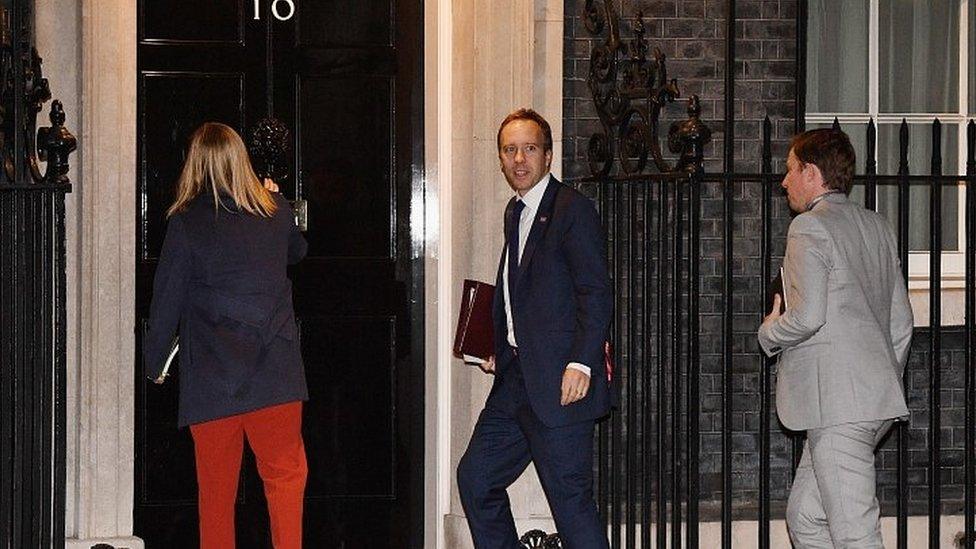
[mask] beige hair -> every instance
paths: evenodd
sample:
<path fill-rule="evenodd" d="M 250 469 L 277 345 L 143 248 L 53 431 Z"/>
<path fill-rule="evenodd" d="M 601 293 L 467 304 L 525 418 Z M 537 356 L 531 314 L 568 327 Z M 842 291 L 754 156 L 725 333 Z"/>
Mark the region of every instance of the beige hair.
<path fill-rule="evenodd" d="M 238 208 L 253 215 L 268 217 L 273 216 L 277 208 L 275 200 L 258 179 L 251 165 L 247 151 L 240 136 L 230 126 L 208 121 L 195 130 L 191 137 L 188 153 L 177 185 L 175 201 L 167 211 L 167 218 L 185 209 L 190 202 L 208 188 L 215 198 L 215 212 L 220 205 L 219 193 L 231 196 Z"/>

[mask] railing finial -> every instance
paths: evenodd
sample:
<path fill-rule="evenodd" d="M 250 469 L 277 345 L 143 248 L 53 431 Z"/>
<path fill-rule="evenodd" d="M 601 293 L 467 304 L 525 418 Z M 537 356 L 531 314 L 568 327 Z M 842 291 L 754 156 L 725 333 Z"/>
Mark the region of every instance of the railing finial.
<path fill-rule="evenodd" d="M 700 120 L 701 109 L 700 101 L 698 95 L 692 95 L 688 102 L 687 114 L 688 120 L 672 123 L 668 135 L 669 150 L 680 155 L 675 171 L 683 170 L 692 172 L 703 171 L 704 147 L 711 139 L 711 129 Z"/>
<path fill-rule="evenodd" d="M 39 160 L 48 162 L 44 178 L 47 183 L 52 184 L 68 183 L 67 173 L 69 169 L 68 159 L 71 152 L 77 150 L 77 139 L 63 126 L 66 117 L 61 101 L 53 100 L 49 116 L 52 126 L 39 128 L 37 134 L 38 156 Z"/>

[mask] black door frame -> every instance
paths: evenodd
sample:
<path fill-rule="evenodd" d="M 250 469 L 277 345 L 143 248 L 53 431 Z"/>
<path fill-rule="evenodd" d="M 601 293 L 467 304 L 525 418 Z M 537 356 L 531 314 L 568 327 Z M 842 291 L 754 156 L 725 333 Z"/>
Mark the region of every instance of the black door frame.
<path fill-rule="evenodd" d="M 425 81 L 424 0 L 418 0 L 411 7 L 417 11 L 410 15 L 410 25 L 400 26 L 408 35 L 404 38 L 416 44 L 411 93 L 412 100 L 410 112 L 412 129 L 410 159 L 410 211 L 417 207 L 424 215 L 397 220 L 408 227 L 410 238 L 409 247 L 400 247 L 400 252 L 409 254 L 403 263 L 410 271 L 407 289 L 409 306 L 411 349 L 410 367 L 413 375 L 406 376 L 410 383 L 410 393 L 416 395 L 408 422 L 411 440 L 410 493 L 409 498 L 410 548 L 423 549 L 425 537 L 425 516 L 426 410 L 426 349 L 425 342 L 426 332 L 425 273 L 427 221 L 425 206 L 428 200 L 425 173 Z M 417 224 L 410 224 L 411 219 L 419 220 Z"/>

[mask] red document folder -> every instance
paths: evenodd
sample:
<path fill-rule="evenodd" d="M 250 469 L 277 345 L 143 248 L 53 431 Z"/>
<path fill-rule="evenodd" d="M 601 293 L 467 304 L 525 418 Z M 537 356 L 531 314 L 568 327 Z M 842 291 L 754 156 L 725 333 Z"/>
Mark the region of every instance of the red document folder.
<path fill-rule="evenodd" d="M 471 358 L 486 360 L 494 354 L 493 343 L 493 331 L 492 310 L 494 286 L 486 283 L 472 280 L 464 280 L 460 309 L 453 349 L 454 355 L 458 358 L 462 358 L 469 362 Z"/>

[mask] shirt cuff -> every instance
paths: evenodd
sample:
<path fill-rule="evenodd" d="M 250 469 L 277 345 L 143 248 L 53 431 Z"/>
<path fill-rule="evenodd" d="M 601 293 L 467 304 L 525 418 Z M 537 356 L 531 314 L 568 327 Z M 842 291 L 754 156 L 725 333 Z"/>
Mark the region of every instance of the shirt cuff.
<path fill-rule="evenodd" d="M 574 362 L 570 362 L 567 366 L 567 368 L 571 368 L 579 371 L 585 374 L 589 377 L 591 376 L 591 369 L 587 366 L 580 363 Z"/>

